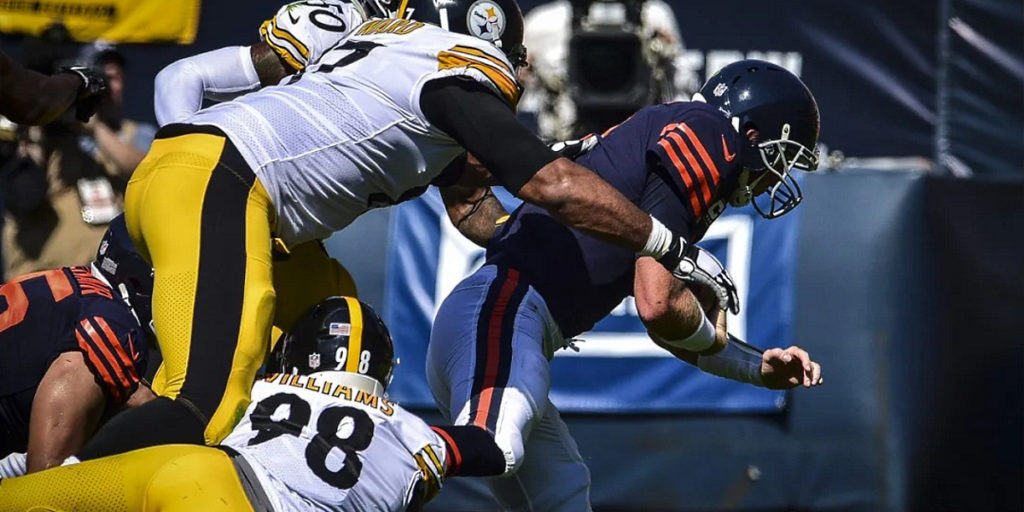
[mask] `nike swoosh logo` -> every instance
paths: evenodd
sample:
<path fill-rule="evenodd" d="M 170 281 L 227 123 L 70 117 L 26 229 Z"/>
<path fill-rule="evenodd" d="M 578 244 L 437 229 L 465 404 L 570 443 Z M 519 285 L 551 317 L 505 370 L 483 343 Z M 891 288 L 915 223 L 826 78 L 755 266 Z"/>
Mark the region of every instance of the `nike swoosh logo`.
<path fill-rule="evenodd" d="M 724 157 L 726 162 L 731 162 L 736 158 L 736 153 L 734 152 L 730 154 L 724 135 L 721 136 L 723 148 Z"/>
<path fill-rule="evenodd" d="M 135 348 L 133 339 L 130 335 L 128 339 L 129 351 L 129 355 L 133 361 L 137 361 L 140 357 L 139 352 Z"/>

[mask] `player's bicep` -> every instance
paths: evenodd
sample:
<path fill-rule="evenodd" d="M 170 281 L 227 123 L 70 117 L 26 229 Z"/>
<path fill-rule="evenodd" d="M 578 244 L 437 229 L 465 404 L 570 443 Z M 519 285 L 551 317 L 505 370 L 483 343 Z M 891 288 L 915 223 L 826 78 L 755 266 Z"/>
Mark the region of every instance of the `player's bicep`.
<path fill-rule="evenodd" d="M 162 125 L 182 121 L 202 108 L 203 98 L 218 101 L 225 101 L 260 87 L 260 81 L 250 55 L 251 51 L 248 47 L 232 46 L 209 51 L 176 61 L 160 71 L 155 78 L 155 109 L 158 122 Z"/>
<path fill-rule="evenodd" d="M 515 193 L 543 167 L 559 157 L 516 119 L 513 111 L 495 93 L 478 82 L 462 77 L 447 77 L 432 80 L 425 86 L 421 95 L 420 105 L 426 119 L 450 136 L 471 153 L 491 172 L 498 183 Z"/>

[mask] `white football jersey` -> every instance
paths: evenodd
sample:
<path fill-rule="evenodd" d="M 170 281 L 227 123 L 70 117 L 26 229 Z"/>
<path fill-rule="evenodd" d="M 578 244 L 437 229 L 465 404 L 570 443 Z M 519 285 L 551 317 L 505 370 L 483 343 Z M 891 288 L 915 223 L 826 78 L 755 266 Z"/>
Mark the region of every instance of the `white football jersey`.
<path fill-rule="evenodd" d="M 382 397 L 359 389 L 341 372 L 321 372 L 310 375 L 272 374 L 256 382 L 252 390 L 252 401 L 243 418 L 223 443 L 242 454 L 254 470 L 275 511 L 402 511 L 409 505 L 416 484 L 422 480 L 431 493 L 438 490 L 443 480 L 445 449 L 444 441 L 422 420 Z"/>
<path fill-rule="evenodd" d="M 365 22 L 300 75 L 229 102 L 203 110 L 184 122 L 216 126 L 226 133 L 266 188 L 277 212 L 277 235 L 289 245 L 326 237 L 343 228 L 370 208 L 390 205 L 418 196 L 464 148 L 425 119 L 420 107 L 420 94 L 427 81 L 458 74 L 480 82 L 513 106 L 519 99 L 519 86 L 513 68 L 502 51 L 484 40 L 401 18 Z"/>
<path fill-rule="evenodd" d="M 287 64 L 297 71 L 303 70 L 310 62 L 314 62 L 369 17 L 358 4 L 345 0 L 304 0 L 287 4 L 281 7 L 274 17 L 264 22 L 260 28 L 260 36 Z"/>

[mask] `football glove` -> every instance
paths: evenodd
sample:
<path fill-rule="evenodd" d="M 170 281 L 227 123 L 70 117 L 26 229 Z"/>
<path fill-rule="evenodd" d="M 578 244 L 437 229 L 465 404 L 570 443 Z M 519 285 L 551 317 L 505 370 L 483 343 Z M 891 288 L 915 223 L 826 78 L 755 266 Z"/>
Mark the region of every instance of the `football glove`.
<path fill-rule="evenodd" d="M 62 68 L 62 72 L 73 74 L 79 77 L 83 82 L 79 89 L 79 93 L 75 105 L 75 118 L 81 122 L 87 122 L 91 116 L 95 113 L 98 106 L 105 96 L 107 88 L 106 76 L 94 69 L 86 66 L 71 66 Z"/>
<path fill-rule="evenodd" d="M 709 252 L 693 244 L 689 244 L 680 239 L 674 242 L 668 253 L 659 260 L 664 265 L 669 269 L 674 277 L 689 283 L 695 283 L 712 291 L 715 295 L 721 308 L 735 314 L 740 311 L 738 293 L 734 282 L 724 265 Z M 675 264 L 671 265 L 677 259 Z"/>
<path fill-rule="evenodd" d="M 550 149 L 562 157 L 574 160 L 594 147 L 597 143 L 598 139 L 593 133 L 580 139 L 556 142 L 549 145 Z"/>

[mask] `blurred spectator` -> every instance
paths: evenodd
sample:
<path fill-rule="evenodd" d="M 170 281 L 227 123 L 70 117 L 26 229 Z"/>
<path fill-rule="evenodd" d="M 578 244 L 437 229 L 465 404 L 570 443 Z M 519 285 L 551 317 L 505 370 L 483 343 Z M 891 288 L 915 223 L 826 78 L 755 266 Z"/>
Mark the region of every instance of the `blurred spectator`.
<path fill-rule="evenodd" d="M 520 105 L 520 112 L 537 115 L 538 134 L 547 139 L 565 140 L 583 135 L 577 123 L 577 109 L 570 95 L 569 82 L 569 42 L 573 32 L 573 7 L 569 0 L 557 0 L 536 7 L 525 15 L 525 31 L 524 44 L 527 48 L 530 65 L 523 73 L 526 89 Z M 642 3 L 639 32 L 643 47 L 642 52 L 651 74 L 651 103 L 687 98 L 699 85 L 696 73 L 689 69 L 683 57 L 683 42 L 671 7 L 661 0 L 649 0 Z M 615 2 L 597 1 L 591 6 L 587 16 L 590 21 L 604 19 L 623 27 L 623 22 L 608 19 L 622 14 L 625 5 Z"/>
<path fill-rule="evenodd" d="M 124 191 L 128 178 L 145 154 L 155 135 L 155 127 L 123 118 L 122 114 L 125 58 L 113 46 L 101 43 L 86 46 L 72 61 L 51 62 L 65 57 L 65 52 L 53 50 L 65 48 L 67 41 L 49 41 L 37 44 L 26 60 L 34 60 L 39 71 L 72 63 L 90 66 L 102 71 L 109 82 L 108 96 L 89 123 L 83 125 L 69 115 L 43 128 L 41 136 L 33 137 L 33 132 L 23 132 L 20 154 L 24 156 L 13 173 L 5 173 L 5 218 L 2 250 L 5 277 L 46 269 L 89 263 L 109 221 L 122 211 Z"/>
<path fill-rule="evenodd" d="M 96 159 L 111 175 L 127 179 L 144 157 L 156 134 L 156 127 L 150 124 L 134 121 L 123 117 L 124 79 L 125 58 L 113 45 L 98 42 L 84 50 L 82 60 L 103 71 L 108 83 L 109 95 L 107 101 L 99 106 L 96 116 L 84 125 L 85 136 L 80 139 L 83 150 L 93 155 Z"/>

